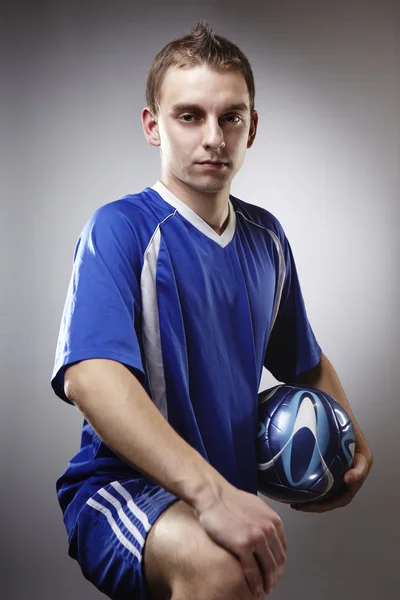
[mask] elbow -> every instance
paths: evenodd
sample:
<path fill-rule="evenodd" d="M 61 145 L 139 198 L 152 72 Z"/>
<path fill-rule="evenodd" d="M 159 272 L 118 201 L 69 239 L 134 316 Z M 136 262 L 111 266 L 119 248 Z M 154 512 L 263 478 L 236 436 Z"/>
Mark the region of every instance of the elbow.
<path fill-rule="evenodd" d="M 296 379 L 296 383 L 302 384 L 304 385 L 308 385 L 312 387 L 317 387 L 317 382 L 319 382 L 321 378 L 322 371 L 324 360 L 325 360 L 323 355 L 321 355 L 320 362 L 311 369 L 305 372 L 299 374 Z"/>
<path fill-rule="evenodd" d="M 64 392 L 66 396 L 73 404 L 79 408 L 81 408 L 80 404 L 80 400 L 83 394 L 83 391 L 85 387 L 84 380 L 85 380 L 84 373 L 84 361 L 73 364 L 66 369 L 64 375 Z"/>

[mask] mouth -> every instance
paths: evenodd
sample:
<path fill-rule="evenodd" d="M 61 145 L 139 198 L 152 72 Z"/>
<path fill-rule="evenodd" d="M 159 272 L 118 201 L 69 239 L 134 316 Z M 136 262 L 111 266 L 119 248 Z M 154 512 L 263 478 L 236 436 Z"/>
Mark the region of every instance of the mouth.
<path fill-rule="evenodd" d="M 227 163 L 219 161 L 203 161 L 205 162 L 198 163 L 201 167 L 211 169 L 220 169 L 227 165 Z"/>

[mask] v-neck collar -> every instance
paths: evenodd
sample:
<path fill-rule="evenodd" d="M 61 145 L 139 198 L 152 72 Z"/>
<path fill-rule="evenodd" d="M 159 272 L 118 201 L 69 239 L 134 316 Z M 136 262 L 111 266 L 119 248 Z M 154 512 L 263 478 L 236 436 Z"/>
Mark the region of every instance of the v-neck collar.
<path fill-rule="evenodd" d="M 229 205 L 229 217 L 227 226 L 222 234 L 220 235 L 186 204 L 180 200 L 174 195 L 158 180 L 155 185 L 150 188 L 155 190 L 165 201 L 171 205 L 188 221 L 196 228 L 223 248 L 224 247 L 231 242 L 236 229 L 236 214 L 230 198 L 228 199 Z"/>

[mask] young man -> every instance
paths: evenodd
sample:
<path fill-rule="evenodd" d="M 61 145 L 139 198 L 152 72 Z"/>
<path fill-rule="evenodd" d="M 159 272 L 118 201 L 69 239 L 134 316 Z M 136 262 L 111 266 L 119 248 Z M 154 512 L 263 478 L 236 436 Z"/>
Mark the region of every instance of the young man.
<path fill-rule="evenodd" d="M 57 396 L 77 406 L 84 415 L 81 448 L 57 483 L 57 492 L 69 538 L 69 555 L 77 559 L 85 577 L 107 596 L 117 599 L 254 599 L 271 592 L 285 569 L 287 546 L 281 518 L 257 495 L 255 441 L 258 429 L 258 391 L 263 365 L 279 380 L 305 382 L 332 394 L 350 413 L 358 436 L 354 467 L 346 474 L 346 493 L 325 503 L 309 504 L 305 509 L 319 511 L 346 505 L 361 486 L 372 464 L 371 452 L 353 416 L 331 364 L 321 351 L 308 322 L 291 250 L 280 223 L 266 210 L 231 196 L 231 184 L 256 136 L 258 116 L 254 108 L 254 80 L 249 62 L 240 50 L 201 22 L 190 35 L 169 44 L 156 56 L 147 81 L 147 106 L 142 113 L 143 130 L 149 143 L 160 148 L 162 176 L 155 186 L 98 208 L 84 228 L 75 251 L 74 267 L 62 321 L 52 381 Z"/>

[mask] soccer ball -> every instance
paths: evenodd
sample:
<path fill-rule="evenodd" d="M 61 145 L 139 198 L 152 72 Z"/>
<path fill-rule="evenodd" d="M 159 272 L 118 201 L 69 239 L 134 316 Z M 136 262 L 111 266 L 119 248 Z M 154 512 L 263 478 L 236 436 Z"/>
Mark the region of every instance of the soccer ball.
<path fill-rule="evenodd" d="M 350 417 L 340 404 L 327 394 L 312 387 L 293 384 L 295 385 L 279 385 L 259 393 L 259 431 L 256 442 L 258 491 L 266 496 L 285 503 L 315 501 L 332 496 L 344 484 L 343 475 L 352 465 L 355 447 L 355 433 Z"/>

